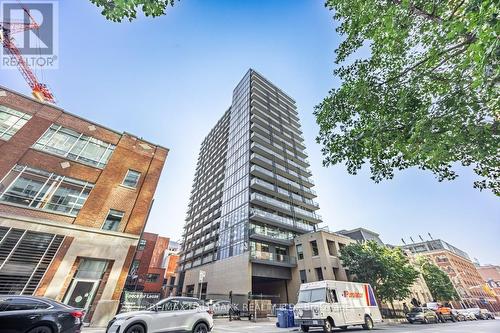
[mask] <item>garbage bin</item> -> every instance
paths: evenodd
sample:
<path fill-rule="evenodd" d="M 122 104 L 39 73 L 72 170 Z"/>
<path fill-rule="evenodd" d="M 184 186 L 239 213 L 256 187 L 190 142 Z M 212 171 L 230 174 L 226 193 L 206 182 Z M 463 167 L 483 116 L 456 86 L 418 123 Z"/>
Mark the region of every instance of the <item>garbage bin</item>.
<path fill-rule="evenodd" d="M 294 314 L 293 309 L 288 308 L 290 309 L 287 310 L 288 314 L 288 318 L 287 323 L 288 327 L 295 327 L 294 318 Z"/>
<path fill-rule="evenodd" d="M 285 328 L 289 327 L 288 324 L 288 310 L 286 309 L 277 309 L 277 324 L 276 322 L 277 327 L 281 328 Z"/>

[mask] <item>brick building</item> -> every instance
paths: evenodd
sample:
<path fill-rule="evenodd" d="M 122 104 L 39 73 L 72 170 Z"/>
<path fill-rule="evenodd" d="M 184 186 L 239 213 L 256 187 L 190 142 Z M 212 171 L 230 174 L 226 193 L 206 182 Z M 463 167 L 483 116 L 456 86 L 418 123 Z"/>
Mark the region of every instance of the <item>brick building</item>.
<path fill-rule="evenodd" d="M 436 239 L 402 246 L 402 248 L 406 249 L 417 255 L 422 255 L 429 258 L 449 276 L 460 298 L 460 304 L 453 304 L 458 307 L 460 306 L 465 308 L 476 307 L 487 308 L 493 311 L 496 301 L 496 299 L 487 293 L 484 289 L 484 281 L 473 263 L 470 259 L 467 253 L 440 239 Z"/>
<path fill-rule="evenodd" d="M 16 294 L 46 296 L 87 310 L 86 320 L 96 325 L 103 325 L 115 314 L 140 235 L 144 228 L 158 181 L 169 150 L 127 133 L 120 133 L 66 112 L 58 107 L 41 103 L 0 86 L 0 294 Z"/>
<path fill-rule="evenodd" d="M 129 291 L 142 291 L 146 293 L 158 293 L 165 297 L 166 293 L 165 288 L 168 283 L 170 278 L 176 270 L 178 245 L 167 238 L 152 233 L 144 232 L 139 242 L 136 254 L 132 263 L 125 289 Z"/>
<path fill-rule="evenodd" d="M 494 307 L 495 311 L 500 312 L 500 266 L 496 265 L 483 265 L 481 266 L 476 266 L 479 273 L 482 278 L 486 283 L 485 287 L 485 291 L 489 294 L 494 295 L 497 301 Z"/>

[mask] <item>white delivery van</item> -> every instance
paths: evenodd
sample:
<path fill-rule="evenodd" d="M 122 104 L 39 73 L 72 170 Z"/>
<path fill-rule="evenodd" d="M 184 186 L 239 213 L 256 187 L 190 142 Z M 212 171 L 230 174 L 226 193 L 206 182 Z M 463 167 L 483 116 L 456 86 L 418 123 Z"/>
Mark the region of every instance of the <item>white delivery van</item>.
<path fill-rule="evenodd" d="M 296 323 L 299 324 L 303 332 L 308 332 L 310 327 L 323 327 L 324 332 L 330 333 L 334 326 L 345 329 L 347 326 L 360 325 L 365 329 L 369 330 L 373 328 L 374 324 L 382 321 L 382 317 L 375 298 L 372 288 L 369 284 L 338 281 L 325 280 L 321 281 L 301 284 L 297 303 L 294 308 L 294 318 Z"/>

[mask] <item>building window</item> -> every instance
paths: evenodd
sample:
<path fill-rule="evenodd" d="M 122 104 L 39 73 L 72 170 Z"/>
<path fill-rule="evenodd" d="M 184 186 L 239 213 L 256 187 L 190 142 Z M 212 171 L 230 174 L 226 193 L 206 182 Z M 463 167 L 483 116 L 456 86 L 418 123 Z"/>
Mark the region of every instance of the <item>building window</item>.
<path fill-rule="evenodd" d="M 115 231 L 117 230 L 124 215 L 124 212 L 111 209 L 108 214 L 104 223 L 102 227 L 103 230 Z"/>
<path fill-rule="evenodd" d="M 141 251 L 145 249 L 147 242 L 146 240 L 142 239 L 141 238 L 138 244 L 138 250 Z"/>
<path fill-rule="evenodd" d="M 327 240 L 327 245 L 330 257 L 331 256 L 337 256 L 337 252 L 335 246 L 335 242 L 330 240 Z"/>
<path fill-rule="evenodd" d="M 38 232 L 22 229 L 4 227 L 0 226 L 0 295 L 11 294 L 15 294 L 32 295 L 35 291 L 59 248 L 65 236 L 60 235 Z"/>
<path fill-rule="evenodd" d="M 147 274 L 146 277 L 146 282 L 151 283 L 156 283 L 158 280 L 160 275 L 158 274 Z"/>
<path fill-rule="evenodd" d="M 130 276 L 133 278 L 135 278 L 138 273 L 139 265 L 140 265 L 140 261 L 138 260 L 133 260 L 132 264 L 131 265 L 130 272 Z"/>
<path fill-rule="evenodd" d="M 133 170 L 128 170 L 128 171 L 122 183 L 122 185 L 133 188 L 136 188 L 140 177 L 141 173 Z"/>
<path fill-rule="evenodd" d="M 63 176 L 26 166 L 16 165 L 4 178 L 0 184 L 0 201 L 12 203 L 39 209 L 53 211 L 76 216 L 85 202 L 94 184 L 87 182 Z"/>
<path fill-rule="evenodd" d="M 115 148 L 115 145 L 111 144 L 58 125 L 53 124 L 34 145 L 33 148 L 51 153 L 89 165 L 101 168 L 105 167 L 109 159 Z"/>
<path fill-rule="evenodd" d="M 310 242 L 311 246 L 312 256 L 318 256 L 319 254 L 317 243 L 316 241 L 312 241 Z"/>
<path fill-rule="evenodd" d="M 11 109 L 6 106 L 0 105 L 0 139 L 8 140 L 31 119 L 31 115 Z"/>
<path fill-rule="evenodd" d="M 297 256 L 299 260 L 305 259 L 304 258 L 303 249 L 302 244 L 297 244 L 299 245 L 296 245 Z"/>
<path fill-rule="evenodd" d="M 315 268 L 316 274 L 318 281 L 322 281 L 323 280 L 323 276 L 322 269 L 321 267 L 317 267 L 319 268 Z"/>
<path fill-rule="evenodd" d="M 306 283 L 307 281 L 306 271 L 304 270 L 300 270 L 300 277 L 301 283 Z"/>
<path fill-rule="evenodd" d="M 194 284 L 190 284 L 192 285 L 187 285 L 186 288 L 186 296 L 191 297 L 195 296 L 194 295 Z"/>

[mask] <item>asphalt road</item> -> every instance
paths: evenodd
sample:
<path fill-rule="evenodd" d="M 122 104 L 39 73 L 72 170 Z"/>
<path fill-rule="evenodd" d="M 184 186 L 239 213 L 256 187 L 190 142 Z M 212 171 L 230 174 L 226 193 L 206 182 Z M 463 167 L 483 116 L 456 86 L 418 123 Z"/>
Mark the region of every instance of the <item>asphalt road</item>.
<path fill-rule="evenodd" d="M 434 324 L 422 325 L 424 324 L 403 324 L 393 325 L 379 324 L 375 326 L 373 332 L 388 333 L 410 333 L 414 332 L 431 333 L 500 333 L 500 319 L 495 320 L 460 322 L 456 323 Z M 301 331 L 297 328 L 276 328 L 274 320 L 254 323 L 245 320 L 229 322 L 227 319 L 215 319 L 215 325 L 213 333 L 298 333 Z M 84 328 L 82 333 L 104 333 L 104 328 Z M 346 330 L 335 330 L 335 332 L 366 332 L 361 328 L 353 327 Z M 311 329 L 310 333 L 317 332 L 323 332 L 320 330 L 315 330 Z"/>

